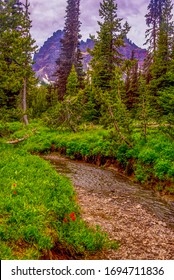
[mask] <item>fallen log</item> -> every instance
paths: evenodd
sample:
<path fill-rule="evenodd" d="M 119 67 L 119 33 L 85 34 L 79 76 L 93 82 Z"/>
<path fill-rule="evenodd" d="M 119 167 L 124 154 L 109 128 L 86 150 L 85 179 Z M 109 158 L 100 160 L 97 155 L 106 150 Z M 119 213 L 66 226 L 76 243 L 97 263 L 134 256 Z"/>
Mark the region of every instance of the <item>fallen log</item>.
<path fill-rule="evenodd" d="M 29 135 L 27 135 L 22 138 L 9 141 L 8 141 L 5 143 L 12 144 L 16 144 L 22 141 L 23 141 L 29 137 Z"/>
<path fill-rule="evenodd" d="M 5 143 L 12 144 L 16 144 L 22 141 L 23 141 L 33 135 L 31 133 L 30 135 L 28 134 L 26 135 L 22 138 L 17 139 L 8 141 Z M 35 133 L 37 129 L 35 128 L 36 129 L 32 129 L 32 132 Z"/>

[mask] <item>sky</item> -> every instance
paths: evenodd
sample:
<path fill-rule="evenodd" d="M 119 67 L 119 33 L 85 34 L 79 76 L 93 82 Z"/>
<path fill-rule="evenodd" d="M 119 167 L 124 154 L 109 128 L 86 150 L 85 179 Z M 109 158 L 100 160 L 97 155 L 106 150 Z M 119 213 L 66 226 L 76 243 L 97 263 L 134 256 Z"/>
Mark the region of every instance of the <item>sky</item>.
<path fill-rule="evenodd" d="M 30 10 L 32 23 L 32 27 L 31 32 L 34 39 L 35 39 L 38 46 L 42 46 L 45 41 L 56 31 L 60 29 L 63 30 L 64 25 L 64 21 L 65 11 L 67 4 L 67 0 L 30 0 Z M 127 20 L 131 28 L 131 29 L 127 36 L 133 42 L 140 47 L 146 48 L 143 45 L 145 41 L 145 31 L 147 27 L 145 21 L 145 15 L 147 12 L 147 7 L 150 1 L 151 0 L 115 0 L 118 5 L 118 16 L 123 19 L 123 23 Z M 85 40 L 89 38 L 89 34 L 95 35 L 97 30 L 99 29 L 97 21 L 100 20 L 99 13 L 99 5 L 102 0 L 81 0 L 81 13 L 80 20 L 82 24 L 81 27 L 81 31 L 82 39 Z M 26 0 L 21 0 L 22 3 Z"/>

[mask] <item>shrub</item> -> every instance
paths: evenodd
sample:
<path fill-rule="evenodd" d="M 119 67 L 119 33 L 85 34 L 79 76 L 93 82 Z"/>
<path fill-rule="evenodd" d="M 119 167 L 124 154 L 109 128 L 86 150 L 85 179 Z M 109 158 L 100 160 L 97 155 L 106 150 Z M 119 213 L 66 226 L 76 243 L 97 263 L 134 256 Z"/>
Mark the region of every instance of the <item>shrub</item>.
<path fill-rule="evenodd" d="M 158 157 L 158 154 L 152 149 L 147 147 L 145 148 L 141 151 L 140 152 L 138 156 L 138 159 L 144 164 L 149 164 L 149 165 L 155 162 Z"/>
<path fill-rule="evenodd" d="M 160 158 L 154 166 L 155 173 L 156 177 L 158 177 L 160 179 L 164 180 L 167 174 L 174 175 L 174 168 L 172 171 L 171 166 L 171 165 L 170 161 L 165 160 L 161 159 Z"/>

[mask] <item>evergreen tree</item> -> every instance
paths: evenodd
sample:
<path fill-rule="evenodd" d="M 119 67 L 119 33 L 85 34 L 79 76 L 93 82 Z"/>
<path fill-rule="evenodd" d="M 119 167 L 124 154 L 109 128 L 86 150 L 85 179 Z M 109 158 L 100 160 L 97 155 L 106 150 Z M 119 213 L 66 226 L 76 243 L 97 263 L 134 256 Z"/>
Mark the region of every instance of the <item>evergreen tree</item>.
<path fill-rule="evenodd" d="M 63 111 L 62 113 L 64 116 L 64 125 L 69 127 L 69 128 L 75 132 L 82 119 L 83 111 L 83 91 L 79 90 L 79 86 L 78 75 L 76 71 L 75 66 L 73 65 L 70 73 L 67 80 L 66 90 L 66 94 L 62 103 L 61 102 Z"/>
<path fill-rule="evenodd" d="M 173 124 L 174 126 L 174 55 L 173 51 L 174 45 L 174 38 L 173 40 L 173 48 L 171 44 L 171 53 L 170 51 L 171 58 L 169 62 L 168 60 L 168 65 L 166 70 L 166 74 L 164 76 L 162 81 L 163 81 L 162 85 L 159 89 L 158 91 L 158 95 L 157 102 L 159 110 L 159 115 L 161 119 L 161 120 L 170 125 L 171 125 L 171 129 Z"/>
<path fill-rule="evenodd" d="M 159 76 L 161 72 L 161 75 L 165 74 L 166 71 L 169 66 L 171 59 L 171 55 L 173 43 L 174 29 L 174 24 L 172 20 L 172 11 L 173 5 L 171 4 L 171 0 L 165 0 L 165 4 L 162 11 L 161 19 L 158 32 L 157 42 L 156 49 L 154 52 L 154 60 L 153 58 L 154 65 L 158 64 L 159 67 L 161 65 L 160 70 L 158 67 L 158 74 L 155 75 Z M 157 68 L 157 67 L 153 67 L 156 68 Z"/>
<path fill-rule="evenodd" d="M 62 44 L 60 56 L 58 60 L 56 61 L 57 65 L 57 70 L 55 74 L 57 81 L 56 79 L 56 84 L 58 88 L 58 98 L 59 100 L 63 100 L 64 96 L 66 93 L 66 86 L 68 77 L 72 68 L 72 65 L 74 65 L 80 81 L 82 78 L 82 57 L 79 48 L 79 40 L 81 37 L 79 33 L 80 31 L 80 26 L 81 24 L 79 20 L 80 10 L 80 0 L 68 0 L 67 2 L 66 15 L 65 19 L 64 34 L 60 44 Z"/>
<path fill-rule="evenodd" d="M 165 5 L 166 0 L 150 0 L 150 2 L 147 8 L 148 9 L 148 13 L 145 15 L 146 19 L 146 23 L 148 27 L 148 28 L 146 31 L 146 39 L 147 39 L 145 44 L 148 44 L 149 46 L 149 51 L 154 54 L 155 50 L 156 52 L 157 44 L 158 34 L 162 18 L 162 11 Z"/>
<path fill-rule="evenodd" d="M 77 73 L 75 69 L 75 66 L 73 65 L 70 73 L 67 80 L 66 90 L 66 94 L 70 96 L 75 96 L 77 94 L 78 90 L 79 83 L 78 82 L 78 77 Z"/>
<path fill-rule="evenodd" d="M 112 81 L 112 90 L 108 91 L 101 91 L 100 89 L 100 96 L 102 107 L 101 105 L 102 111 L 102 119 L 101 117 L 102 124 L 104 124 L 109 127 L 113 126 L 114 127 L 117 134 L 121 140 L 129 146 L 132 146 L 131 142 L 132 122 L 129 111 L 128 111 L 124 102 L 125 98 L 125 85 L 123 80 L 121 68 L 117 66 L 115 69 L 114 73 L 114 77 Z"/>
<path fill-rule="evenodd" d="M 29 8 L 30 4 L 29 4 L 28 0 L 25 0 L 24 9 L 24 20 L 22 30 L 23 50 L 23 60 L 21 64 L 21 66 L 23 66 L 24 73 L 23 74 L 23 81 L 22 100 L 22 106 L 23 120 L 26 125 L 28 125 L 27 106 L 27 94 L 29 87 L 29 83 L 31 83 L 31 79 L 33 76 L 33 72 L 31 67 L 32 61 L 32 57 L 31 55 L 36 49 L 35 45 L 34 47 L 35 40 L 33 40 L 30 33 L 31 23 L 29 16 Z"/>
<path fill-rule="evenodd" d="M 147 8 L 148 12 L 145 16 L 146 18 L 146 23 L 148 27 L 145 34 L 146 39 L 145 46 L 147 43 L 148 47 L 148 54 L 146 58 L 144 70 L 146 75 L 146 80 L 149 81 L 149 79 L 151 76 L 150 71 L 150 67 L 154 60 L 154 56 L 157 49 L 157 44 L 160 27 L 161 22 L 162 18 L 162 11 L 164 7 L 166 0 L 150 0 L 150 2 Z"/>
<path fill-rule="evenodd" d="M 159 90 L 158 94 L 158 98 L 157 102 L 159 107 L 159 111 L 161 120 L 165 122 L 167 124 L 171 125 L 171 128 L 174 124 L 174 72 L 168 72 L 166 76 L 166 83 L 168 80 L 168 86 L 166 85 L 163 89 Z"/>
<path fill-rule="evenodd" d="M 0 26 L 0 35 L 1 33 L 0 40 L 0 102 L 1 106 L 12 107 L 16 105 L 16 95 L 18 95 L 21 89 L 22 84 L 21 71 L 19 71 L 20 66 L 18 61 L 19 53 L 17 46 L 20 35 L 19 27 L 21 27 L 21 23 L 23 18 L 20 10 L 22 6 L 16 5 L 16 1 L 1 1 L 0 20 L 1 25 Z"/>
<path fill-rule="evenodd" d="M 17 100 L 21 99 L 20 103 L 22 111 L 23 119 L 26 124 L 28 123 L 26 112 L 26 100 L 27 90 L 32 81 L 34 81 L 34 73 L 31 68 L 32 60 L 32 53 L 37 49 L 34 45 L 35 41 L 31 38 L 30 32 L 31 22 L 29 18 L 29 14 L 28 9 L 29 5 L 27 0 L 24 5 L 20 1 L 11 0 L 9 1 L 1 1 L 1 7 L 0 16 L 1 20 L 0 55 L 0 102 L 1 106 L 5 106 L 10 109 L 11 108 L 17 108 L 18 104 Z"/>
<path fill-rule="evenodd" d="M 98 22 L 100 29 L 98 32 L 98 36 L 95 40 L 95 44 L 94 49 L 90 52 L 93 57 L 91 61 L 92 73 L 92 82 L 94 86 L 99 88 L 103 90 L 110 90 L 111 88 L 110 82 L 114 76 L 114 72 L 115 66 L 121 64 L 122 58 L 120 53 L 119 48 L 124 45 L 124 39 L 126 35 L 130 28 L 126 22 L 122 27 L 121 23 L 122 19 L 117 17 L 117 5 L 114 0 L 104 0 L 100 5 L 99 14 L 102 20 Z"/>
<path fill-rule="evenodd" d="M 100 113 L 98 109 L 98 107 L 96 103 L 95 93 L 94 89 L 91 84 L 90 80 L 90 76 L 87 75 L 87 79 L 85 81 L 85 86 L 83 90 L 84 94 L 84 95 L 83 114 L 84 118 L 87 122 L 93 122 L 98 123 L 98 118 L 99 120 Z"/>
<path fill-rule="evenodd" d="M 165 0 L 161 1 L 154 1 L 161 4 L 158 10 L 160 11 L 158 14 L 158 28 L 156 32 L 156 38 L 155 40 L 156 44 L 154 49 L 151 55 L 151 59 L 153 56 L 153 60 L 151 60 L 151 64 L 148 69 L 149 73 L 149 86 L 151 97 L 151 104 L 154 109 L 154 117 L 159 121 L 163 113 L 163 109 L 160 105 L 159 98 L 159 92 L 163 94 L 168 91 L 162 89 L 170 86 L 168 78 L 168 71 L 169 73 L 172 66 L 173 43 L 174 37 L 174 23 L 172 19 L 172 10 L 173 6 L 170 0 Z"/>
<path fill-rule="evenodd" d="M 117 17 L 117 5 L 114 0 L 104 0 L 100 5 L 99 14 L 102 20 L 98 22 L 100 29 L 97 34 L 98 34 L 97 39 L 95 39 L 95 44 L 94 49 L 90 52 L 92 56 L 91 65 L 91 78 L 92 86 L 95 92 L 98 107 L 101 114 L 101 122 L 107 126 L 113 125 L 116 131 L 119 136 L 126 144 L 131 145 L 131 144 L 128 138 L 130 137 L 130 121 L 129 114 L 127 110 L 124 102 L 125 98 L 125 90 L 123 78 L 123 73 L 122 68 L 124 60 L 120 52 L 120 47 L 124 45 L 124 40 L 126 35 L 130 28 L 127 22 L 122 26 L 122 19 Z"/>
<path fill-rule="evenodd" d="M 125 66 L 126 77 L 125 81 L 126 93 L 126 105 L 129 110 L 133 111 L 137 102 L 138 94 L 138 81 L 139 77 L 138 68 L 138 62 L 134 57 L 134 51 L 132 51 L 132 55 L 130 60 L 127 60 L 126 59 L 124 68 Z"/>
<path fill-rule="evenodd" d="M 145 78 L 141 75 L 139 79 L 139 92 L 137 108 L 137 112 L 136 117 L 140 122 L 141 131 L 143 136 L 146 141 L 147 138 L 147 131 L 148 125 L 151 115 L 150 99 L 148 87 L 146 84 L 146 82 Z"/>

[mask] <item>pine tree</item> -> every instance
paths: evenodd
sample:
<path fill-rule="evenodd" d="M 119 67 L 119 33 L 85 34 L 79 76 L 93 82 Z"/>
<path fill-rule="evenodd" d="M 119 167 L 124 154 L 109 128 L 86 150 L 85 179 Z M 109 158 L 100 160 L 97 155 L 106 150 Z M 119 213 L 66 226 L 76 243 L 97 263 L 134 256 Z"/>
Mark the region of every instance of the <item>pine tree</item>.
<path fill-rule="evenodd" d="M 134 51 L 132 51 L 132 55 L 130 60 L 126 60 L 125 62 L 126 74 L 125 84 L 126 90 L 126 105 L 129 110 L 133 111 L 137 102 L 138 92 L 138 81 L 139 77 L 138 68 L 138 62 L 134 57 Z"/>
<path fill-rule="evenodd" d="M 149 44 L 149 50 L 153 55 L 157 48 L 157 44 L 158 34 L 162 18 L 162 11 L 165 5 L 166 0 L 150 0 L 150 2 L 147 8 L 148 9 L 148 13 L 145 15 L 146 19 L 146 23 L 148 27 L 148 28 L 146 31 L 146 39 L 147 39 L 145 44 Z"/>
<path fill-rule="evenodd" d="M 32 53 L 35 52 L 36 48 L 36 46 L 34 46 L 35 42 L 35 40 L 33 40 L 30 33 L 31 23 L 29 16 L 29 8 L 30 4 L 29 4 L 28 0 L 25 0 L 24 9 L 24 19 L 22 31 L 23 49 L 23 60 L 21 63 L 21 64 L 23 67 L 24 72 L 23 79 L 22 101 L 22 106 L 23 120 L 26 125 L 28 125 L 27 106 L 27 93 L 29 86 L 30 81 L 31 83 L 31 79 L 33 76 L 33 72 L 31 67 L 32 61 Z"/>
<path fill-rule="evenodd" d="M 148 70 L 150 75 L 149 83 L 149 87 L 152 98 L 152 105 L 154 109 L 154 117 L 159 121 L 163 111 L 159 103 L 159 92 L 167 92 L 166 90 L 162 90 L 169 86 L 167 74 L 170 71 L 172 63 L 172 54 L 174 35 L 174 23 L 172 19 L 172 10 L 173 6 L 170 0 L 165 0 L 161 1 L 154 1 L 160 3 L 161 3 L 160 9 L 160 13 L 158 15 L 158 29 L 156 33 L 156 45 L 151 55 L 154 58 L 151 60 L 151 64 Z"/>
<path fill-rule="evenodd" d="M 90 52 L 93 57 L 91 61 L 92 73 L 92 82 L 94 86 L 99 88 L 103 90 L 110 90 L 111 88 L 110 82 L 114 76 L 114 70 L 116 65 L 120 65 L 122 60 L 121 53 L 120 55 L 119 48 L 124 45 L 124 39 L 126 35 L 130 28 L 126 22 L 122 27 L 121 23 L 122 19 L 117 17 L 117 5 L 114 0 L 104 0 L 100 5 L 99 14 L 102 20 L 98 22 L 100 29 L 97 33 L 98 35 L 96 40 L 95 38 L 95 45 L 94 49 Z"/>
<path fill-rule="evenodd" d="M 160 27 L 161 22 L 162 18 L 162 11 L 164 7 L 166 0 L 150 0 L 150 2 L 147 8 L 148 12 L 145 16 L 146 20 L 146 23 L 148 27 L 145 34 L 146 40 L 145 45 L 148 45 L 148 54 L 146 58 L 144 70 L 144 72 L 146 76 L 146 78 L 148 82 L 151 75 L 149 70 L 154 60 L 154 56 L 157 49 L 157 44 Z"/>
<path fill-rule="evenodd" d="M 157 101 L 159 108 L 160 119 L 167 124 L 172 128 L 174 124 L 174 72 L 168 72 L 166 76 L 166 81 L 168 81 L 168 86 L 164 87 L 163 89 L 159 90 L 158 95 L 158 99 Z"/>
<path fill-rule="evenodd" d="M 98 106 L 100 114 L 101 114 L 100 121 L 107 126 L 113 125 L 115 129 L 121 140 L 130 146 L 131 144 L 127 137 L 128 133 L 130 137 L 130 124 L 129 119 L 128 112 L 124 103 L 125 97 L 125 92 L 122 67 L 124 60 L 120 52 L 120 47 L 124 45 L 124 40 L 126 35 L 130 28 L 127 22 L 122 26 L 122 19 L 117 17 L 117 5 L 114 0 L 104 0 L 100 5 L 99 14 L 102 20 L 98 22 L 100 29 L 97 34 L 98 34 L 97 39 L 95 39 L 95 44 L 94 49 L 90 52 L 92 56 L 91 65 L 91 80 L 93 89 L 95 92 L 96 99 L 96 103 Z"/>
<path fill-rule="evenodd" d="M 75 66 L 73 65 L 70 73 L 67 80 L 66 90 L 66 94 L 70 96 L 74 96 L 77 95 L 79 83 L 78 82 L 78 77 L 77 73 L 75 69 Z"/>
<path fill-rule="evenodd" d="M 82 59 L 79 48 L 79 40 L 81 37 L 79 33 L 80 31 L 80 26 L 81 24 L 79 20 L 80 10 L 80 0 L 68 0 L 67 2 L 66 15 L 65 19 L 64 34 L 60 44 L 62 44 L 60 56 L 58 60 L 56 61 L 57 67 L 56 74 L 55 72 L 56 80 L 56 84 L 58 88 L 58 98 L 59 100 L 63 100 L 66 93 L 66 86 L 68 77 L 72 68 L 72 65 L 74 65 L 79 78 L 81 81 L 82 75 Z"/>
<path fill-rule="evenodd" d="M 21 74 L 19 70 L 19 66 L 20 66 L 18 61 L 19 53 L 17 46 L 18 41 L 20 32 L 18 29 L 21 25 L 22 19 L 22 15 L 19 9 L 20 7 L 16 5 L 16 1 L 1 1 L 0 22 L 1 22 L 0 29 L 0 35 L 1 33 L 0 40 L 0 104 L 3 106 L 12 107 L 16 105 L 16 96 L 20 93 L 22 83 Z"/>
<path fill-rule="evenodd" d="M 159 108 L 160 116 L 162 120 L 170 125 L 173 125 L 174 123 L 174 58 L 173 47 L 171 43 L 171 47 L 170 52 L 171 58 L 168 62 L 166 74 L 164 75 L 163 80 L 162 86 L 159 88 L 158 93 L 158 97 L 157 101 Z M 174 37 L 173 39 L 173 45 L 174 43 Z"/>
<path fill-rule="evenodd" d="M 2 23 L 0 27 L 2 31 L 0 41 L 0 101 L 2 105 L 8 108 L 17 108 L 18 104 L 17 100 L 19 100 L 21 94 L 21 104 L 23 119 L 26 124 L 28 123 L 26 112 L 26 100 L 27 90 L 31 81 L 34 81 L 34 73 L 31 68 L 32 60 L 32 53 L 36 50 L 35 43 L 30 34 L 31 20 L 30 22 L 28 10 L 29 5 L 27 0 L 24 5 L 20 1 L 11 0 L 9 1 L 1 1 L 2 6 L 0 15 Z"/>
<path fill-rule="evenodd" d="M 136 117 L 139 121 L 140 122 L 141 132 L 146 142 L 147 137 L 147 133 L 148 125 L 151 115 L 150 99 L 148 87 L 146 83 L 146 82 L 145 78 L 141 75 L 139 79 L 139 90 L 138 88 L 139 93 L 137 107 L 137 112 Z"/>
<path fill-rule="evenodd" d="M 122 141 L 128 145 L 128 146 L 132 146 L 131 142 L 132 122 L 129 111 L 127 109 L 124 101 L 125 99 L 125 86 L 122 75 L 122 71 L 118 65 L 115 69 L 114 73 L 114 77 L 112 81 L 112 90 L 108 91 L 101 91 L 100 89 L 100 96 L 102 107 L 101 105 L 102 113 L 102 119 L 101 117 L 102 124 L 104 124 L 107 126 L 111 127 L 111 126 L 115 128 L 116 133 Z"/>

